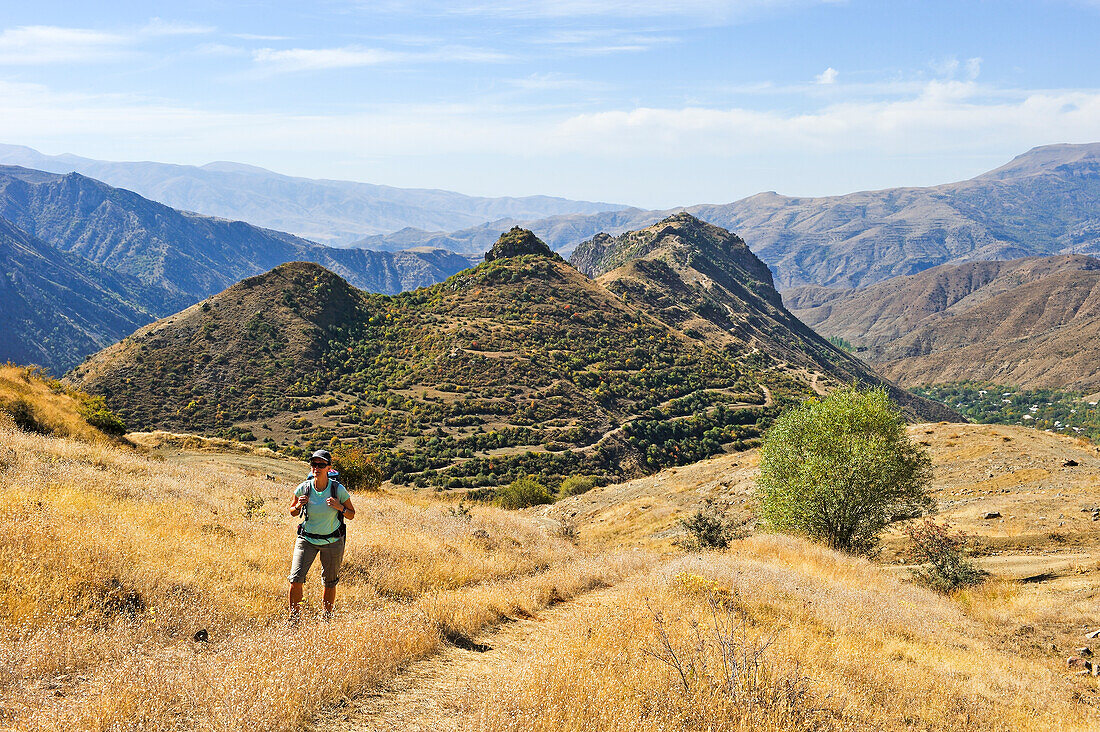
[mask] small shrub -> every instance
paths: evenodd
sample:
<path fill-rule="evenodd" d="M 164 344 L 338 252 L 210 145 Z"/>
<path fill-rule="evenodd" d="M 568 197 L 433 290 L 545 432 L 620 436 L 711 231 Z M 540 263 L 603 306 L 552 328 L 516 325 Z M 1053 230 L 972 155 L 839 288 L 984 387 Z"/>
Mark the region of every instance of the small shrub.
<path fill-rule="evenodd" d="M 575 520 L 571 517 L 564 517 L 559 524 L 556 534 L 561 538 L 574 543 L 579 539 L 579 531 Z"/>
<path fill-rule="evenodd" d="M 911 558 L 922 566 L 913 570 L 914 578 L 937 591 L 948 592 L 982 582 L 988 574 L 973 564 L 969 557 L 968 545 L 970 537 L 962 531 L 954 532 L 948 522 L 940 524 L 927 517 L 921 522 L 909 525 L 904 531 L 913 543 L 910 549 Z"/>
<path fill-rule="evenodd" d="M 39 422 L 32 405 L 26 400 L 21 398 L 17 398 L 0 404 L 0 409 L 8 413 L 18 428 L 27 431 L 42 433 L 48 433 L 49 429 Z"/>
<path fill-rule="evenodd" d="M 245 499 L 243 510 L 243 514 L 246 518 L 251 519 L 265 516 L 266 512 L 263 508 L 265 501 L 264 497 L 256 496 L 252 496 Z"/>
<path fill-rule="evenodd" d="M 598 484 L 598 480 L 596 476 L 576 474 L 569 477 L 562 481 L 559 493 L 563 496 L 572 496 L 582 494 L 590 490 Z"/>
<path fill-rule="evenodd" d="M 709 500 L 701 508 L 692 513 L 689 517 L 680 519 L 679 523 L 689 534 L 688 538 L 680 543 L 685 548 L 692 551 L 727 548 L 732 540 L 743 537 L 743 533 L 736 532 L 727 517 L 725 508 Z"/>
<path fill-rule="evenodd" d="M 333 450 L 333 461 L 339 472 L 339 480 L 350 491 L 372 492 L 377 490 L 382 483 L 383 477 L 372 453 L 362 446 L 342 446 Z"/>
<path fill-rule="evenodd" d="M 707 723 L 717 709 L 735 713 L 745 722 L 751 721 L 755 712 L 786 721 L 785 729 L 822 729 L 820 714 L 814 707 L 809 678 L 803 675 L 797 667 L 785 673 L 779 672 L 769 653 L 778 636 L 757 635 L 747 617 L 739 614 L 733 606 L 710 593 L 707 597 L 707 618 L 687 621 L 688 629 L 675 627 L 685 622 L 675 620 L 658 611 L 653 611 L 653 624 L 656 641 L 642 652 L 668 667 L 675 680 L 669 687 L 678 697 L 681 717 L 697 723 L 689 727 L 710 728 Z"/>
<path fill-rule="evenodd" d="M 548 488 L 532 476 L 521 476 L 505 487 L 496 490 L 496 503 L 503 508 L 514 510 L 542 504 L 548 504 L 553 502 L 553 497 Z"/>
<path fill-rule="evenodd" d="M 126 428 L 121 419 L 108 408 L 103 396 L 90 396 L 83 399 L 79 409 L 81 415 L 89 425 L 107 434 L 119 436 L 126 432 Z"/>
<path fill-rule="evenodd" d="M 451 516 L 470 522 L 472 515 L 470 510 L 464 499 L 462 500 L 457 507 L 451 507 L 447 509 Z"/>

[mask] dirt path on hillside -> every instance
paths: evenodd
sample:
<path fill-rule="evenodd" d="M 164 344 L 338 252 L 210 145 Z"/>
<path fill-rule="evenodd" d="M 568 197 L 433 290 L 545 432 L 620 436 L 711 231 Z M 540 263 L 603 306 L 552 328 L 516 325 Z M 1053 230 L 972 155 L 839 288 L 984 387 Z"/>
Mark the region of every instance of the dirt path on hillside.
<path fill-rule="evenodd" d="M 463 722 L 469 721 L 465 707 L 465 699 L 470 689 L 481 680 L 491 676 L 543 646 L 549 629 L 568 622 L 579 612 L 608 602 L 616 588 L 611 587 L 594 591 L 540 612 L 536 617 L 513 621 L 475 639 L 483 650 L 471 650 L 450 646 L 437 655 L 411 665 L 401 674 L 369 694 L 354 700 L 337 715 L 323 720 L 316 728 L 328 732 L 445 732 L 459 729 Z"/>

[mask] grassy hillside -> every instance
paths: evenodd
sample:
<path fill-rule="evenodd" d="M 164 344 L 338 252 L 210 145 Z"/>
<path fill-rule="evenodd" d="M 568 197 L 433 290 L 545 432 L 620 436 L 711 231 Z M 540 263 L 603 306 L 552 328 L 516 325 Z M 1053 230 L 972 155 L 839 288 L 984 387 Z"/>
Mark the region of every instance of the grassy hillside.
<path fill-rule="evenodd" d="M 1100 722 L 1095 678 L 1071 678 L 1042 637 L 1050 620 L 1077 632 L 1093 619 L 1087 593 L 1053 594 L 1045 584 L 994 583 L 946 598 L 911 584 L 903 575 L 790 538 L 760 536 L 736 543 L 729 552 L 657 558 L 647 552 L 607 553 L 603 548 L 581 549 L 521 514 L 378 493 L 355 496 L 360 515 L 353 524 L 336 617 L 327 625 L 311 616 L 295 630 L 280 621 L 294 524 L 284 509 L 289 488 L 224 464 L 185 466 L 121 448 L 0 428 L 4 513 L 0 521 L 0 696 L 5 726 L 16 730 L 155 729 L 283 730 L 356 728 L 357 698 L 372 693 L 387 719 L 425 728 L 451 703 L 463 729 L 697 729 L 702 723 L 728 729 L 1084 730 Z M 452 658 L 456 652 L 474 660 L 469 673 L 434 691 L 440 703 L 386 708 L 391 679 L 400 688 L 410 662 Z M 525 652 L 501 662 L 493 630 L 506 620 L 522 634 Z M 451 650 L 448 641 L 486 643 L 485 653 Z M 21 490 L 18 475 L 39 478 L 35 492 Z M 727 678 L 722 659 L 745 665 Z M 668 653 L 693 672 L 682 679 Z M 312 602 L 320 589 L 315 575 L 306 590 Z M 209 641 L 192 640 L 203 629 Z"/>
<path fill-rule="evenodd" d="M 125 425 L 107 407 L 102 397 L 95 397 L 71 388 L 32 367 L 15 366 L 9 363 L 0 367 L 0 415 L 21 429 L 45 434 L 76 438 L 93 442 L 109 442 L 118 438 L 125 430 Z"/>

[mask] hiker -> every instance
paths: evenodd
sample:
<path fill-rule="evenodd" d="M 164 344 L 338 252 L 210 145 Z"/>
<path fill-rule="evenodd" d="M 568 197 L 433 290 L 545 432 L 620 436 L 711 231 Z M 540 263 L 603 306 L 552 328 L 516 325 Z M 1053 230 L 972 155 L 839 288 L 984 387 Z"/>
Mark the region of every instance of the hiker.
<path fill-rule="evenodd" d="M 304 520 L 299 524 L 290 577 L 289 600 L 290 621 L 297 622 L 307 572 L 319 553 L 322 569 L 324 618 L 330 617 L 334 606 L 338 576 L 345 548 L 345 520 L 352 520 L 356 514 L 349 491 L 333 477 L 329 476 L 332 461 L 331 454 L 326 450 L 317 450 L 310 458 L 310 478 L 298 485 L 294 492 L 290 510 L 292 516 L 304 515 Z"/>

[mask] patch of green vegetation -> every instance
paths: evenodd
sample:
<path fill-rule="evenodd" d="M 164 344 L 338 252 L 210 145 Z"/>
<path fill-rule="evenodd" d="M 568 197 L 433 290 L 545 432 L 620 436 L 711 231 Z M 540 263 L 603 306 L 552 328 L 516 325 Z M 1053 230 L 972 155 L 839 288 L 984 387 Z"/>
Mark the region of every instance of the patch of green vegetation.
<path fill-rule="evenodd" d="M 317 268 L 288 268 L 272 273 L 269 293 L 258 293 L 263 278 L 242 283 L 241 294 L 222 295 L 185 331 L 155 332 L 137 345 L 143 360 L 134 359 L 102 390 L 128 424 L 210 434 L 241 440 L 270 439 L 252 426 L 286 414 L 280 448 L 291 455 L 348 445 L 371 455 L 383 478 L 418 487 L 493 491 L 528 474 L 555 492 L 567 476 L 581 474 L 615 479 L 753 446 L 779 409 L 806 396 L 807 387 L 765 353 L 690 341 L 642 309 L 627 308 L 556 258 L 526 254 L 483 263 L 436 285 L 393 296 L 358 292 Z M 769 388 L 775 404 L 765 407 L 762 386 Z"/>
<path fill-rule="evenodd" d="M 828 336 L 827 339 L 831 344 L 840 349 L 849 353 L 856 353 L 856 348 L 850 341 L 838 336 Z"/>
<path fill-rule="evenodd" d="M 1061 434 L 1086 438 L 1095 441 L 1100 439 L 1100 405 L 1095 401 L 1086 401 L 1084 392 L 1049 389 L 1023 389 L 1013 386 L 983 382 L 955 382 L 911 389 L 913 393 L 941 402 L 974 422 L 985 424 L 1007 424 L 1031 427 Z"/>

